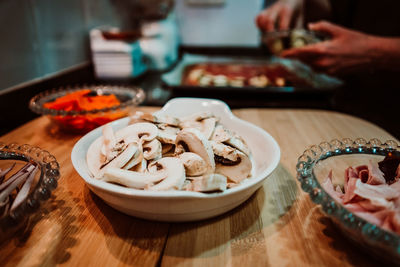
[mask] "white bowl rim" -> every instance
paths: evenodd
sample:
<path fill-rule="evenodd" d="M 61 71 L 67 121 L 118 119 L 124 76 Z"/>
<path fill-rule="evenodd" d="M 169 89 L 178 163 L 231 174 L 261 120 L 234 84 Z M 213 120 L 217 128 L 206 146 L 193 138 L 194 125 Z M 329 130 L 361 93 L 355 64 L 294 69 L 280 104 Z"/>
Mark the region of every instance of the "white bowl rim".
<path fill-rule="evenodd" d="M 222 105 L 227 113 L 230 119 L 236 120 L 255 130 L 260 132 L 268 138 L 276 151 L 276 155 L 267 167 L 259 175 L 247 179 L 244 183 L 229 189 L 222 192 L 206 193 L 179 190 L 161 191 L 156 191 L 142 190 L 124 187 L 95 179 L 82 174 L 77 166 L 78 156 L 78 147 L 80 147 L 85 140 L 93 137 L 93 135 L 98 135 L 99 129 L 103 127 L 103 125 L 91 131 L 79 139 L 72 149 L 71 156 L 72 164 L 79 175 L 88 185 L 104 191 L 130 198 L 144 197 L 149 198 L 220 198 L 241 192 L 257 184 L 267 177 L 275 170 L 279 163 L 281 154 L 279 145 L 275 139 L 265 130 L 255 125 L 244 120 L 240 119 L 233 114 L 227 104 L 221 100 L 205 98 L 198 98 L 180 97 L 169 100 L 159 111 L 153 113 L 160 114 L 165 112 L 171 105 L 175 105 L 181 101 L 204 102 L 212 104 Z M 125 117 L 109 123 L 110 125 L 121 123 L 125 120 L 129 121 L 129 117 Z M 85 156 L 85 165 L 86 163 L 86 154 Z"/>

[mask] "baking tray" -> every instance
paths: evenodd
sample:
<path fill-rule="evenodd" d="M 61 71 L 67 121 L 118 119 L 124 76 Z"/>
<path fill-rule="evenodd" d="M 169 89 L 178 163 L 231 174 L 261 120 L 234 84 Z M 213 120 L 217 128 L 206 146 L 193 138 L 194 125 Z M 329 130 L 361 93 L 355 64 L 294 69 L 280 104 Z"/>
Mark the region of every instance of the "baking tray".
<path fill-rule="evenodd" d="M 342 80 L 323 74 L 314 72 L 311 68 L 296 60 L 284 59 L 276 57 L 260 58 L 233 56 L 225 57 L 185 54 L 175 68 L 169 72 L 162 75 L 161 79 L 165 88 L 174 92 L 183 93 L 191 93 L 193 92 L 206 94 L 209 93 L 219 92 L 223 93 L 228 91 L 232 93 L 238 92 L 255 93 L 275 93 L 279 94 L 294 93 L 307 93 L 324 94 L 331 93 L 343 84 Z M 292 75 L 302 82 L 297 84 L 293 82 L 284 86 L 275 86 L 269 85 L 264 87 L 244 86 L 216 86 L 212 85 L 204 86 L 200 86 L 188 85 L 183 83 L 184 76 L 189 68 L 197 64 L 232 64 L 274 66 L 280 66 L 286 69 Z M 287 77 L 282 77 L 287 80 Z"/>

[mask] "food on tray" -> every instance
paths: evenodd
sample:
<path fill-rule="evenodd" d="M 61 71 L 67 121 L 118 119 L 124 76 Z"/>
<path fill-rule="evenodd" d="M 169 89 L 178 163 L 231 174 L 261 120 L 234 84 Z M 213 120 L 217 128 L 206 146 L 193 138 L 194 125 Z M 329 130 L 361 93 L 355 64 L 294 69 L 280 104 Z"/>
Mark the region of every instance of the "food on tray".
<path fill-rule="evenodd" d="M 293 48 L 302 47 L 306 45 L 316 43 L 321 41 L 325 38 L 319 33 L 312 32 L 302 29 L 295 29 L 287 31 L 288 30 L 282 31 L 264 33 L 262 38 L 264 43 L 265 43 L 273 54 L 279 55 L 283 50 Z"/>
<path fill-rule="evenodd" d="M 290 85 L 295 83 L 297 85 L 307 85 L 307 82 L 302 80 L 294 74 L 290 72 L 282 65 L 253 64 L 235 63 L 202 63 L 188 66 L 185 70 L 182 81 L 182 85 L 193 86 L 233 87 L 261 87 L 274 86 L 281 87 Z"/>
<path fill-rule="evenodd" d="M 335 187 L 332 183 L 332 170 L 329 174 L 327 178 L 322 185 L 325 190 L 337 201 L 342 204 L 350 211 L 364 219 L 383 228 L 400 234 L 400 158 L 389 155 L 382 162 L 369 161 L 368 165 L 363 165 L 355 167 L 348 167 L 345 171 L 344 186 L 336 185 Z"/>
<path fill-rule="evenodd" d="M 27 198 L 30 191 L 37 172 L 40 168 L 36 165 L 31 163 L 27 163 L 20 169 L 16 172 L 9 176 L 15 166 L 15 162 L 8 167 L 4 169 L 0 169 L 0 219 L 6 216 L 17 208 Z"/>
<path fill-rule="evenodd" d="M 99 95 L 94 91 L 87 89 L 84 89 L 75 91 L 58 98 L 54 101 L 45 103 L 43 107 L 50 109 L 69 111 L 88 111 L 99 110 L 120 105 L 120 102 L 116 96 L 112 94 L 104 95 Z M 54 119 L 64 127 L 73 129 L 90 130 L 109 122 L 127 115 L 127 112 L 123 111 L 107 112 L 94 113 L 90 113 L 83 115 L 77 115 L 55 116 Z"/>
<path fill-rule="evenodd" d="M 220 123 L 218 118 L 210 113 L 199 113 L 180 118 L 171 117 L 166 115 L 161 116 L 148 113 L 136 112 L 132 117 L 129 125 L 115 132 L 109 124 L 103 126 L 103 135 L 93 142 L 87 152 L 87 163 L 90 171 L 95 179 L 117 184 L 136 189 L 153 190 L 184 190 L 202 192 L 222 191 L 235 186 L 251 176 L 252 169 L 251 152 L 243 139 Z"/>

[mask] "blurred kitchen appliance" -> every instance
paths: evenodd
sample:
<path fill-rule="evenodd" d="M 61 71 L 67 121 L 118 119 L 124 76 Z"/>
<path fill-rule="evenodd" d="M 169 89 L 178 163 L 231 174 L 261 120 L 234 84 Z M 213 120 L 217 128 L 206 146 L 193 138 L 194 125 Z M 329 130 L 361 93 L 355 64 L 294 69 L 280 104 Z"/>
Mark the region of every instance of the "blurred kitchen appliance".
<path fill-rule="evenodd" d="M 178 59 L 179 37 L 179 33 L 176 21 L 175 13 L 171 13 L 166 17 L 151 15 L 150 19 L 145 16 L 139 16 L 141 20 L 139 22 L 133 13 L 133 23 L 127 23 L 120 27 L 104 26 L 95 28 L 90 31 L 90 44 L 95 73 L 98 78 L 112 79 L 137 77 L 148 70 L 162 71 L 167 69 Z"/>

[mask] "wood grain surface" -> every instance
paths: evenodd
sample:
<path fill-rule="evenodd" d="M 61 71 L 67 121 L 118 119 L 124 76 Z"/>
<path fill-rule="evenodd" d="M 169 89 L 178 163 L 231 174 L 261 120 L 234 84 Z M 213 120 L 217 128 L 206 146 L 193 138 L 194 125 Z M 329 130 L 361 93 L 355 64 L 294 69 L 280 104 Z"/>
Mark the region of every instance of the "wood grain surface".
<path fill-rule="evenodd" d="M 0 244 L 0 266 L 7 266 L 219 266 L 373 266 L 379 263 L 348 242 L 301 190 L 295 178 L 295 167 L 297 159 L 308 146 L 335 139 L 363 137 L 367 139 L 376 138 L 383 140 L 394 139 L 388 133 L 368 122 L 346 115 L 328 111 L 271 109 L 242 109 L 233 111 L 236 115 L 265 129 L 276 139 L 281 148 L 281 161 L 278 167 L 259 190 L 246 202 L 228 213 L 208 220 L 186 223 L 162 223 L 143 220 L 127 216 L 111 208 L 89 190 L 72 166 L 70 156 L 74 144 L 82 136 L 66 134 L 53 127 L 45 117 L 40 117 L 1 137 L 0 141 L 7 143 L 14 142 L 35 145 L 51 152 L 59 162 L 62 169 L 58 187 L 52 196 L 32 218 L 31 222 L 13 238 Z M 143 111 L 154 111 L 158 108 L 139 107 Z"/>

